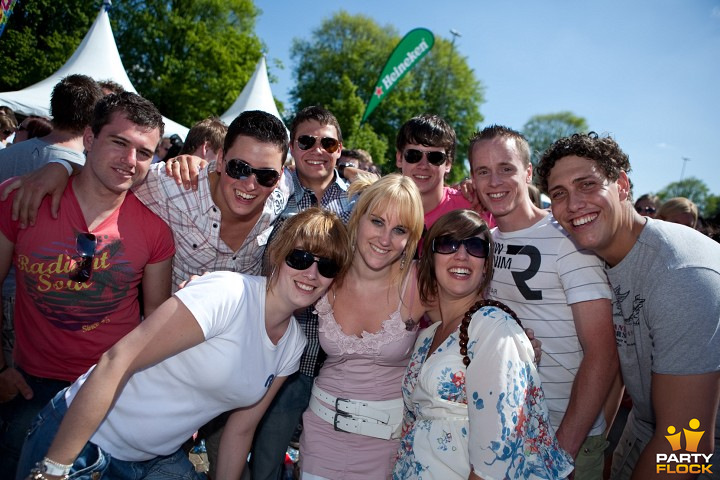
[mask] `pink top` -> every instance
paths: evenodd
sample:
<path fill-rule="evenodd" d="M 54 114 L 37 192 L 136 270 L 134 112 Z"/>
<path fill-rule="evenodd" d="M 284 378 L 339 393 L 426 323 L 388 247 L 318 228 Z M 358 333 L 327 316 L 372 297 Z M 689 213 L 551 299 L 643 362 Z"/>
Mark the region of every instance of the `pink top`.
<path fill-rule="evenodd" d="M 382 325 L 381 329 L 375 333 L 364 332 L 361 337 L 345 334 L 335 319 L 326 294 L 318 301 L 316 308 L 319 318 L 319 336 L 321 345 L 328 357 L 315 381 L 320 388 L 337 397 L 366 400 L 388 400 L 401 398 L 401 383 L 417 334 L 417 327 L 408 332 L 400 311 L 401 304 Z M 398 444 L 398 440 L 386 440 L 334 430 L 332 425 L 319 418 L 308 409 L 303 415 L 303 433 L 300 447 L 303 472 L 334 479 L 360 480 L 389 478 Z"/>
<path fill-rule="evenodd" d="M 451 211 L 459 209 L 467 209 L 474 210 L 469 202 L 459 190 L 445 186 L 443 192 L 443 198 L 437 206 L 429 212 L 425 213 L 424 218 L 424 222 L 426 231 L 430 229 L 435 222 L 443 215 Z M 496 224 L 492 215 L 488 212 L 479 212 L 481 216 L 486 222 L 489 228 L 493 228 Z M 422 253 L 422 240 L 418 247 L 418 253 Z"/>

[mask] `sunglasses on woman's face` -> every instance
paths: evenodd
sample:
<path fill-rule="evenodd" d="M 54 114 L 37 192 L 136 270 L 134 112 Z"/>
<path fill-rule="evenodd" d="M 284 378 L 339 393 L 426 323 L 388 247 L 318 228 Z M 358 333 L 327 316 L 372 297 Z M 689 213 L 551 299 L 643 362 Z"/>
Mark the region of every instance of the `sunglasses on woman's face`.
<path fill-rule="evenodd" d="M 314 147 L 318 138 L 314 136 L 308 135 L 302 135 L 297 138 L 298 147 L 302 150 L 308 150 Z M 320 139 L 320 144 L 324 150 L 331 154 L 337 151 L 339 147 L 339 142 L 337 139 L 329 137 L 324 137 Z"/>
<path fill-rule="evenodd" d="M 313 263 L 318 262 L 318 271 L 323 277 L 330 278 L 336 277 L 340 270 L 340 267 L 334 260 L 324 257 L 317 256 L 307 251 L 299 249 L 294 249 L 286 256 L 285 260 L 287 265 L 296 270 L 305 270 L 311 267 Z"/>
<path fill-rule="evenodd" d="M 434 238 L 432 245 L 432 250 L 434 253 L 445 254 L 451 254 L 457 252 L 462 244 L 464 245 L 466 250 L 469 255 L 479 258 L 487 258 L 489 251 L 489 242 L 479 237 L 471 237 L 460 240 L 448 235 L 444 235 Z"/>
<path fill-rule="evenodd" d="M 252 167 L 245 161 L 238 159 L 231 159 L 227 161 L 225 169 L 227 175 L 235 179 L 242 180 L 254 174 L 259 184 L 265 187 L 274 187 L 280 177 L 280 173 L 271 168 L 261 168 L 257 169 Z"/>
<path fill-rule="evenodd" d="M 408 149 L 403 153 L 404 158 L 407 163 L 414 164 L 420 162 L 424 154 L 430 164 L 437 166 L 439 166 L 445 163 L 447 156 L 445 152 L 435 151 L 423 151 L 415 149 Z"/>
<path fill-rule="evenodd" d="M 97 241 L 95 235 L 88 233 L 79 233 L 76 238 L 76 249 L 77 255 L 74 259 L 75 263 L 69 274 L 70 280 L 80 283 L 85 283 L 90 279 L 93 269 L 93 261 L 96 251 Z"/>

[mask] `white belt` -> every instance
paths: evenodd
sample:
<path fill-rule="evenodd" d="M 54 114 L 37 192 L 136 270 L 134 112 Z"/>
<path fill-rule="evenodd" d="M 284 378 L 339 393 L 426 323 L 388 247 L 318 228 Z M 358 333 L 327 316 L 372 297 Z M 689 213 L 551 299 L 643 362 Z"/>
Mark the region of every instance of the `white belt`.
<path fill-rule="evenodd" d="M 331 424 L 336 431 L 342 431 L 384 439 L 399 438 L 402 421 L 403 405 L 401 398 L 385 401 L 373 401 L 338 398 L 329 394 L 314 384 L 312 391 L 312 396 L 310 400 L 310 408 L 318 417 Z M 334 410 L 323 405 L 320 401 L 335 406 Z"/>

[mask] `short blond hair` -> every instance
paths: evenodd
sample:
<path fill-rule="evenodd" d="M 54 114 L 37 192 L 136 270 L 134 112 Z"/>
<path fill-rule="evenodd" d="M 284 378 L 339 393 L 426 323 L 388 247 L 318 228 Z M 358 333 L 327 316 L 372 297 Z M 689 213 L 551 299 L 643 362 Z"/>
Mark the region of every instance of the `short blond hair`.
<path fill-rule="evenodd" d="M 698 218 L 698 208 L 692 201 L 684 197 L 674 197 L 663 203 L 657 214 L 657 218 L 663 220 L 667 220 L 679 214 L 690 213 L 693 218 L 693 228 L 696 226 Z"/>

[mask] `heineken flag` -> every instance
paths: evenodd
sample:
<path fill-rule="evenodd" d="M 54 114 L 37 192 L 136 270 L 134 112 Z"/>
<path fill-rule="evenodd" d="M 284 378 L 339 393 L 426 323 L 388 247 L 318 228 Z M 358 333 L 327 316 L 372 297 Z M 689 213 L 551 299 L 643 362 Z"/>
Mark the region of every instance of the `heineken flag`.
<path fill-rule="evenodd" d="M 377 106 L 389 93 L 394 87 L 420 59 L 428 53 L 434 44 L 434 36 L 430 30 L 422 28 L 418 28 L 410 31 L 400 42 L 391 54 L 376 83 L 374 90 L 361 121 L 363 123 Z"/>
<path fill-rule="evenodd" d="M 1 36 L 12 12 L 14 5 L 15 7 L 16 0 L 0 0 L 0 34 Z"/>

